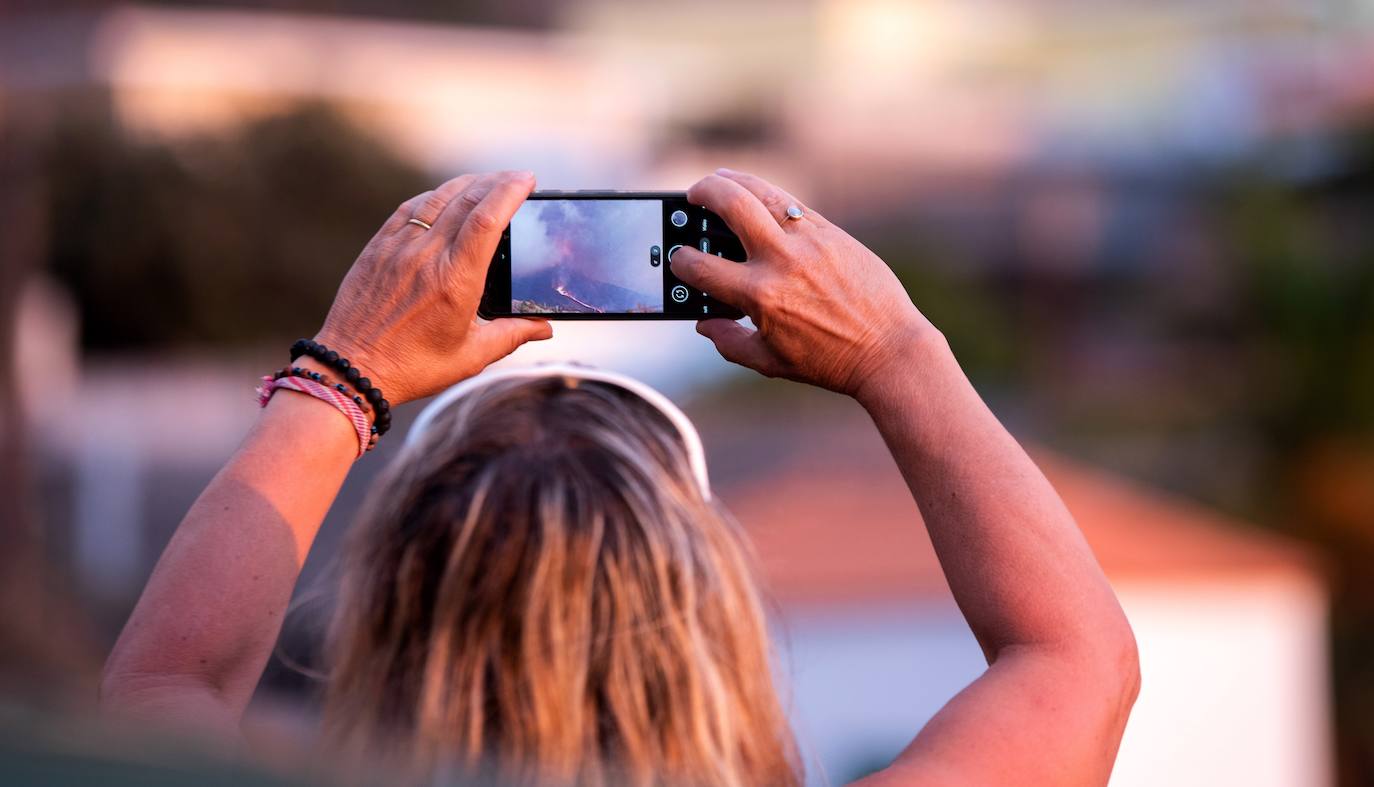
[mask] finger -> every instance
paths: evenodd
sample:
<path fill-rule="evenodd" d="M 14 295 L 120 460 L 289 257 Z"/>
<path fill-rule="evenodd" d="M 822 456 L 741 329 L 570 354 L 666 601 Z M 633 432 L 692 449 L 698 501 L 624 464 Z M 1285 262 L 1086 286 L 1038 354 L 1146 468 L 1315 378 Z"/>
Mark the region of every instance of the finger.
<path fill-rule="evenodd" d="M 751 313 L 756 305 L 749 269 L 743 264 L 701 252 L 696 249 L 684 246 L 671 255 L 670 266 L 673 274 L 687 284 L 727 304 Z"/>
<path fill-rule="evenodd" d="M 433 223 L 434 237 L 448 244 L 453 242 L 467 217 L 488 193 L 502 173 L 484 173 L 475 177 L 463 191 L 450 200 L 445 209 Z"/>
<path fill-rule="evenodd" d="M 409 215 L 401 216 L 398 230 L 413 236 L 418 236 L 428 231 L 423 226 L 413 223 L 411 218 L 432 226 L 454 197 L 465 190 L 476 180 L 477 176 L 470 174 L 464 174 L 451 179 L 432 190 L 416 197 L 406 205 L 411 209 Z"/>
<path fill-rule="evenodd" d="M 484 324 L 478 325 L 473 329 L 472 341 L 479 357 L 490 363 L 508 355 L 527 342 L 547 340 L 553 337 L 552 327 L 548 321 L 529 318 L 501 318 Z"/>
<path fill-rule="evenodd" d="M 484 285 L 489 266 L 498 246 L 503 231 L 536 184 L 532 172 L 506 172 L 494 178 L 488 192 L 468 213 L 454 241 L 450 258 L 458 267 L 458 279 L 463 286 L 475 286 L 479 293 Z"/>
<path fill-rule="evenodd" d="M 688 189 L 687 196 L 690 203 L 706 207 L 720 216 L 741 240 L 747 253 L 751 256 L 775 245 L 781 241 L 784 234 L 778 222 L 758 198 L 734 180 L 713 174 L 704 178 Z"/>
<path fill-rule="evenodd" d="M 767 347 L 759 333 L 728 319 L 712 319 L 697 322 L 697 332 L 711 340 L 722 357 L 731 362 L 753 369 L 766 376 L 775 377 L 781 373 L 782 365 L 773 352 Z"/>
<path fill-rule="evenodd" d="M 414 216 L 415 209 L 433 194 L 433 190 L 420 193 L 407 199 L 397 207 L 384 223 L 379 233 L 395 233 L 406 227 L 410 218 Z"/>
<path fill-rule="evenodd" d="M 762 202 L 774 219 L 786 230 L 801 223 L 787 217 L 788 206 L 795 205 L 804 209 L 803 218 L 818 224 L 823 221 L 823 217 L 805 206 L 790 193 L 755 175 L 725 168 L 717 169 L 716 174 L 740 184 Z"/>

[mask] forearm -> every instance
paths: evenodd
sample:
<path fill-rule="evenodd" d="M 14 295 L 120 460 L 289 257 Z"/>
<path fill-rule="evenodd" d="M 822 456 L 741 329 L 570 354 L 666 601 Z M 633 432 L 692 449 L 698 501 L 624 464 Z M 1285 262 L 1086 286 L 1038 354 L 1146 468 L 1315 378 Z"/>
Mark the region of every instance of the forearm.
<path fill-rule="evenodd" d="M 1113 594 L 1092 553 L 1062 501 L 1034 463 L 988 409 L 964 375 L 942 337 L 932 329 L 906 345 L 901 359 L 864 387 L 859 398 L 875 422 L 898 463 L 918 506 L 955 598 L 990 661 L 1009 648 L 1032 645 L 1068 649 L 1120 645 L 1123 637 L 1131 649 L 1129 629 Z"/>
<path fill-rule="evenodd" d="M 101 689 L 103 705 L 129 711 L 152 709 L 161 715 L 162 694 L 170 690 L 184 695 L 187 688 L 204 690 L 234 722 L 250 698 L 281 628 L 283 615 L 308 550 L 358 451 L 356 433 L 338 411 L 325 403 L 300 394 L 282 392 L 275 395 L 242 445 L 190 509 L 164 552 L 107 663 Z"/>

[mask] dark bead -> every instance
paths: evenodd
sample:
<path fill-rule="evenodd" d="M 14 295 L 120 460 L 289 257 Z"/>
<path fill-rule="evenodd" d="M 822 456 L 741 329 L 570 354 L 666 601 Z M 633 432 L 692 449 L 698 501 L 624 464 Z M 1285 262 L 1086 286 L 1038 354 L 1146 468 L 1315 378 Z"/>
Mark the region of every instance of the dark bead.
<path fill-rule="evenodd" d="M 348 368 L 345 373 L 345 379 L 351 384 L 356 385 L 360 382 L 361 374 L 357 368 Z"/>
<path fill-rule="evenodd" d="M 363 406 L 363 401 L 360 396 L 354 395 L 352 398 L 359 407 Z"/>
<path fill-rule="evenodd" d="M 392 418 L 391 414 L 389 410 L 383 410 L 379 408 L 376 420 L 379 423 L 390 423 Z"/>
<path fill-rule="evenodd" d="M 335 383 L 335 387 L 337 391 L 346 393 L 346 387 L 341 383 Z"/>
<path fill-rule="evenodd" d="M 321 379 L 321 374 L 317 372 L 311 372 L 310 376 L 314 381 L 319 382 Z"/>
<path fill-rule="evenodd" d="M 351 368 L 351 363 L 345 358 L 340 357 L 337 362 L 337 367 L 341 370 L 346 371 Z"/>
<path fill-rule="evenodd" d="M 352 381 L 358 389 L 366 394 L 372 387 L 370 379 L 365 377 L 360 377 L 357 379 Z"/>
<path fill-rule="evenodd" d="M 330 350 L 324 354 L 323 360 L 330 365 L 336 364 L 339 360 L 340 356 L 336 351 Z"/>
<path fill-rule="evenodd" d="M 375 405 L 383 400 L 383 394 L 381 390 L 376 388 L 371 387 L 360 381 L 360 386 L 367 389 L 365 395 L 369 402 Z"/>
<path fill-rule="evenodd" d="M 389 415 L 390 411 L 390 405 L 389 401 L 385 399 L 382 399 L 376 403 L 376 405 L 378 410 Z"/>
<path fill-rule="evenodd" d="M 378 427 L 374 424 L 371 428 L 371 433 L 375 435 L 376 434 L 378 433 Z"/>

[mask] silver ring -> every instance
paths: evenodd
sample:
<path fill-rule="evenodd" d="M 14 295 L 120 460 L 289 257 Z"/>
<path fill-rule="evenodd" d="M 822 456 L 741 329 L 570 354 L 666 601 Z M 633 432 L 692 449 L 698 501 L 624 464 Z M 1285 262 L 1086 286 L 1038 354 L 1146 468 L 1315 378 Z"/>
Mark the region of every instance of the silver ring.
<path fill-rule="evenodd" d="M 784 221 L 801 219 L 804 215 L 803 209 L 799 206 L 795 204 L 790 204 L 786 209 L 786 213 Z"/>
<path fill-rule="evenodd" d="M 426 230 L 432 229 L 432 225 L 421 220 L 417 218 L 411 217 L 407 223 L 419 226 Z"/>

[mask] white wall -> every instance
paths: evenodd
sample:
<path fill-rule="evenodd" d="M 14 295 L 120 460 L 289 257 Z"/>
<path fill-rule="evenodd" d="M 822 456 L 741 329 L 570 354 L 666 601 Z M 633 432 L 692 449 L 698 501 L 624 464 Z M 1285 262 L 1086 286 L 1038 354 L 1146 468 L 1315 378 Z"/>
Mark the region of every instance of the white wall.
<path fill-rule="evenodd" d="M 1143 687 L 1123 743 L 1111 785 L 1318 787 L 1332 782 L 1324 598 L 1314 583 L 1273 577 L 1236 585 L 1128 585 L 1117 589 L 1136 633 L 1141 653 Z M 981 652 L 952 603 L 929 603 L 864 610 L 838 610 L 790 616 L 779 634 L 784 685 L 792 686 L 792 715 L 807 762 L 809 785 L 840 784 L 892 759 L 942 705 L 985 668 Z"/>
<path fill-rule="evenodd" d="M 1245 785 L 1249 787 L 1318 787 L 1332 783 L 1332 744 L 1327 661 L 1325 599 L 1315 584 L 1305 580 L 1274 578 L 1241 585 L 1179 586 L 1133 586 L 1118 590 L 1140 644 L 1143 687 L 1119 755 L 1114 785 Z"/>

